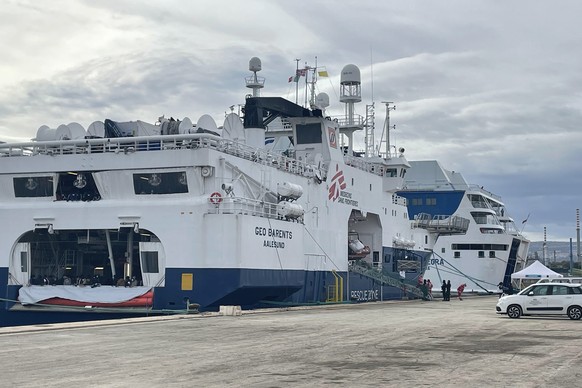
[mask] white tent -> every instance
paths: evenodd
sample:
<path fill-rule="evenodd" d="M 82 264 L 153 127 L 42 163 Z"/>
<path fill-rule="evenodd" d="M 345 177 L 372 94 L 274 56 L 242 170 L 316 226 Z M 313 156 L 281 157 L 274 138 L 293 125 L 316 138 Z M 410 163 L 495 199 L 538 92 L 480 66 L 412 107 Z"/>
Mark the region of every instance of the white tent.
<path fill-rule="evenodd" d="M 511 274 L 511 279 L 532 279 L 551 278 L 556 278 L 564 276 L 550 269 L 544 265 L 540 262 L 536 260 L 536 261 L 527 267 L 520 271 Z"/>
<path fill-rule="evenodd" d="M 527 267 L 520 271 L 511 274 L 511 280 L 519 279 L 519 288 L 522 289 L 522 280 L 533 280 L 545 278 L 560 278 L 564 276 L 550 269 L 544 265 L 540 262 L 536 260 L 536 261 Z"/>

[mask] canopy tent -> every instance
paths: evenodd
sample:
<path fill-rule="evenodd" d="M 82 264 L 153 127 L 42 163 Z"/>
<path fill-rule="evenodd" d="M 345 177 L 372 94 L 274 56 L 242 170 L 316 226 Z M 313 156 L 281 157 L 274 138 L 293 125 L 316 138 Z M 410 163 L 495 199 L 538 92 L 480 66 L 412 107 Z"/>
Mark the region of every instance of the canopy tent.
<path fill-rule="evenodd" d="M 536 261 L 527 267 L 520 271 L 511 274 L 511 279 L 531 279 L 552 278 L 562 277 L 564 276 L 550 269 L 544 265 L 540 261 Z"/>
<path fill-rule="evenodd" d="M 519 288 L 522 289 L 522 280 L 526 279 L 531 280 L 539 279 L 544 278 L 560 278 L 564 276 L 550 269 L 540 262 L 541 261 L 536 260 L 535 262 L 520 271 L 511 274 L 511 280 L 519 279 Z"/>

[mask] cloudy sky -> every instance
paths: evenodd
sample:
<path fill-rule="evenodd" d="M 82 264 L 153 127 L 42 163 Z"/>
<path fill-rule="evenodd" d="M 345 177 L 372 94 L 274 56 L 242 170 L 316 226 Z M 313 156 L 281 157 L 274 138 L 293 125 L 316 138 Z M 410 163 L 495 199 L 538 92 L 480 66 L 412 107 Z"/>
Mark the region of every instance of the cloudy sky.
<path fill-rule="evenodd" d="M 150 0 L 50 1 L 2 0 L 0 32 L 0 141 L 23 141 L 34 137 L 39 126 L 78 122 L 87 127 L 91 122 L 108 118 L 119 121 L 142 120 L 153 122 L 161 115 L 196 119 L 207 112 L 220 124 L 229 106 L 241 103 L 248 92 L 243 79 L 248 75 L 248 60 L 254 56 L 261 57 L 266 86 L 261 95 L 295 99 L 293 84 L 287 83 L 300 57 L 300 64 L 323 65 L 331 77 L 319 80 L 318 89 L 329 93 L 332 104 L 328 113 L 341 114 L 342 108 L 338 101 L 340 70 L 347 64 L 355 64 L 361 69 L 363 102 L 356 107 L 357 113 L 365 114 L 365 103 L 376 102 L 376 127 L 381 130 L 385 115 L 381 101 L 394 101 L 397 108 L 390 116 L 397 129 L 391 133 L 392 142 L 405 149 L 408 160 L 438 159 L 448 169 L 462 172 L 467 180 L 501 196 L 518 225 L 530 215 L 523 232 L 532 240 L 541 240 L 546 226 L 549 240 L 576 240 L 576 208 L 582 207 L 582 160 L 582 31 L 579 20 L 582 13 L 582 3 L 574 0 L 555 3 L 541 0 L 491 1 L 418 1 L 332 0 L 288 1 L 279 0 L 207 1 Z"/>

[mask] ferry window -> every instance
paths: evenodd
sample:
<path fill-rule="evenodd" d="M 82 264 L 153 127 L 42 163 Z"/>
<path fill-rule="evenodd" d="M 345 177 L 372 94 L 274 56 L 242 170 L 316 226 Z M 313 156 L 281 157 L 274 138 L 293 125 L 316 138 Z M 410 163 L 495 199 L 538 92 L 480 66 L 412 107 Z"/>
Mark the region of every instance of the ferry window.
<path fill-rule="evenodd" d="M 478 257 L 480 258 L 484 258 L 485 256 L 485 252 L 483 251 L 478 251 Z"/>
<path fill-rule="evenodd" d="M 492 258 L 496 258 L 496 256 L 495 251 L 490 251 L 489 253 L 489 257 Z"/>
<path fill-rule="evenodd" d="M 318 123 L 314 123 L 312 124 L 305 124 L 301 125 L 301 124 L 296 125 L 296 144 L 316 144 L 322 142 L 321 125 Z"/>
<path fill-rule="evenodd" d="M 426 198 L 426 205 L 436 205 L 436 198 Z"/>
<path fill-rule="evenodd" d="M 13 178 L 13 184 L 15 197 L 19 198 L 24 197 L 52 197 L 54 193 L 53 184 L 53 176 L 37 176 L 35 177 L 25 177 Z"/>
<path fill-rule="evenodd" d="M 428 244 L 428 236 L 425 235 L 425 244 Z"/>
<path fill-rule="evenodd" d="M 445 249 L 444 246 L 441 250 L 441 253 L 445 253 Z"/>
<path fill-rule="evenodd" d="M 177 172 L 155 173 L 142 173 L 133 175 L 134 191 L 136 195 L 162 194 L 168 194 L 187 193 L 188 191 L 186 172 Z"/>
<path fill-rule="evenodd" d="M 142 269 L 144 273 L 159 273 L 158 258 L 158 252 L 156 251 L 144 251 L 140 254 L 142 254 L 143 264 Z"/>
<path fill-rule="evenodd" d="M 354 178 L 351 178 L 351 185 L 354 186 Z"/>
<path fill-rule="evenodd" d="M 370 191 L 372 191 L 372 184 L 370 184 Z"/>
<path fill-rule="evenodd" d="M 460 258 L 461 256 L 460 252 L 459 251 L 455 251 L 454 254 L 454 258 Z"/>
<path fill-rule="evenodd" d="M 393 168 L 387 168 L 386 171 L 385 176 L 388 177 L 396 177 L 397 175 L 397 169 Z"/>

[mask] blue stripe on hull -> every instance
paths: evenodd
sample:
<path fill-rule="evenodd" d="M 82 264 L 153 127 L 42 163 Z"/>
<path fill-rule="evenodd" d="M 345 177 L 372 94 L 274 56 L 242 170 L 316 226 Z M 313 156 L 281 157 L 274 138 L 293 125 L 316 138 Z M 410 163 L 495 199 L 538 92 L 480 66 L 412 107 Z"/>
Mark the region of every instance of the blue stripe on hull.
<path fill-rule="evenodd" d="M 200 310 L 218 310 L 219 305 L 241 305 L 244 309 L 266 306 L 271 306 L 275 303 L 299 304 L 325 302 L 327 293 L 327 286 L 334 284 L 334 277 L 329 271 L 273 270 L 237 269 L 179 269 L 171 268 L 166 270 L 165 286 L 154 288 L 154 298 L 153 313 L 147 315 L 162 314 L 162 310 L 185 310 L 187 302 L 200 304 Z M 9 310 L 15 302 L 1 302 L 0 303 L 0 326 L 10 326 L 95 320 L 142 316 L 147 314 L 121 312 L 106 313 L 91 311 L 70 312 Z M 5 291 L 0 294 L 1 298 L 17 300 L 19 286 L 6 286 L 0 288 Z M 193 290 L 182 290 L 182 274 L 193 274 Z M 7 285 L 8 273 L 7 268 L 0 268 L 0 284 Z M 346 288 L 346 274 L 338 273 L 344 280 L 344 288 Z M 344 300 L 348 292 L 344 289 Z"/>
<path fill-rule="evenodd" d="M 216 310 L 221 305 L 240 305 L 244 308 L 250 308 L 269 304 L 268 302 L 308 303 L 325 301 L 327 285 L 333 284 L 333 275 L 329 272 L 293 270 L 237 269 L 166 269 L 165 288 L 155 289 L 155 309 L 184 309 L 187 299 L 192 303 L 197 303 L 205 310 Z M 193 290 L 181 290 L 182 274 L 193 274 Z"/>

